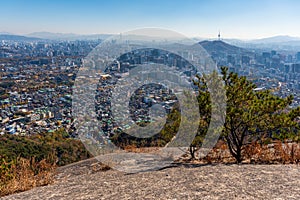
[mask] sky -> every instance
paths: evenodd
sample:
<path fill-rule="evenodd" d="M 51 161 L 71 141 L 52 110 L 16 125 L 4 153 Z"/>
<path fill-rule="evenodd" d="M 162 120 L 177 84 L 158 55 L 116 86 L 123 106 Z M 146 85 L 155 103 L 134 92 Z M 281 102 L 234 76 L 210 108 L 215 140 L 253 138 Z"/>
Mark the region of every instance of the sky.
<path fill-rule="evenodd" d="M 33 32 L 43 32 L 41 31 L 51 32 L 85 34 L 116 34 L 140 28 L 149 27 L 163 28 L 175 31 L 190 37 L 216 38 L 220 29 L 222 38 L 254 39 L 268 37 L 278 35 L 287 35 L 300 37 L 300 24 L 298 23 L 300 18 L 300 0 L 104 0 L 37 0 L 10 0 L 8 1 L 0 1 L 0 32 L 8 32 L 16 34 L 27 34 Z"/>

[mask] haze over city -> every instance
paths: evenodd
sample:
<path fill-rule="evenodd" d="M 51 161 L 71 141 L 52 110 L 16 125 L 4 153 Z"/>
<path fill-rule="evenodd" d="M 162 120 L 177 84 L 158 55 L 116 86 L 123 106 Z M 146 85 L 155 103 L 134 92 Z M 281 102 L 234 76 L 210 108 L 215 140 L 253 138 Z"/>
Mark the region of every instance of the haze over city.
<path fill-rule="evenodd" d="M 169 29 L 179 32 L 189 37 L 217 38 L 216 37 L 220 29 L 223 38 L 254 39 L 268 37 L 279 35 L 300 36 L 300 28 L 297 24 L 297 20 L 300 16 L 298 10 L 300 2 L 295 0 L 263 0 L 243 1 L 229 0 L 225 2 L 220 0 L 192 0 L 188 1 L 172 0 L 158 1 L 139 0 L 125 1 L 118 0 L 106 1 L 101 0 L 97 1 L 93 0 L 85 2 L 76 0 L 72 1 L 42 1 L 32 0 L 26 1 L 16 0 L 1 2 L 0 25 L 0 32 L 6 32 L 16 34 L 25 35 L 34 32 L 42 32 L 40 31 L 59 33 L 92 34 L 116 34 L 126 31 L 143 27 L 157 27 Z"/>

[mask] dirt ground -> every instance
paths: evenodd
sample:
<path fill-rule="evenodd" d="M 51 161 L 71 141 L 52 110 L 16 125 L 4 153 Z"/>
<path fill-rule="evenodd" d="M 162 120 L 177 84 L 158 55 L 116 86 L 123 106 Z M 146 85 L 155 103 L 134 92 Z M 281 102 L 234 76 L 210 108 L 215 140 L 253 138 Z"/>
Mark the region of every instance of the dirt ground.
<path fill-rule="evenodd" d="M 234 164 L 230 165 L 225 165 L 221 164 L 215 165 L 179 164 L 173 167 L 167 168 L 161 170 L 132 174 L 128 174 L 113 170 L 107 170 L 94 159 L 84 161 L 59 168 L 53 184 L 32 189 L 32 190 L 7 196 L 2 198 L 4 200 L 23 199 L 21 200 L 32 199 L 92 199 L 186 199 L 265 199 L 300 199 L 300 165 L 252 165 L 248 164 L 238 165 Z"/>

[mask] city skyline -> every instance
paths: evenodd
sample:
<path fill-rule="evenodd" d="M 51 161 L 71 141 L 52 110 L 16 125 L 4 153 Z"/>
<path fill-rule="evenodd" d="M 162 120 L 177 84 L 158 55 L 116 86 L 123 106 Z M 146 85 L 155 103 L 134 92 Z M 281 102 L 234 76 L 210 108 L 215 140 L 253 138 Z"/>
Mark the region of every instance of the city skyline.
<path fill-rule="evenodd" d="M 116 34 L 134 29 L 145 27 L 154 27 L 170 29 L 190 37 L 216 38 L 220 29 L 223 38 L 251 39 L 269 37 L 279 35 L 300 36 L 300 27 L 297 26 L 296 20 L 300 15 L 297 10 L 300 6 L 300 2 L 293 0 L 284 1 L 280 0 L 264 0 L 244 1 L 230 0 L 225 2 L 220 0 L 204 1 L 199 1 L 191 0 L 187 2 L 177 0 L 171 1 L 167 0 L 161 2 L 157 0 L 151 1 L 144 0 L 140 1 L 133 0 L 128 2 L 115 0 L 111 1 L 90 1 L 86 3 L 82 1 L 62 2 L 56 0 L 49 2 L 32 0 L 24 2 L 17 0 L 2 3 L 2 9 L 0 15 L 0 31 L 23 35 L 34 32 L 72 33 L 79 34 Z"/>

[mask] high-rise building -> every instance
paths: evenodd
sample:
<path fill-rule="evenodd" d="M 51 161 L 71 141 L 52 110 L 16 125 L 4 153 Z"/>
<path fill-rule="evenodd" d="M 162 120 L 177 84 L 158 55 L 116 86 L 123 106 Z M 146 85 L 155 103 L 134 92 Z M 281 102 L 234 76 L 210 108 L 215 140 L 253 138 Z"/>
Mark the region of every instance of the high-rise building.
<path fill-rule="evenodd" d="M 284 71 L 285 73 L 289 73 L 290 71 L 291 65 L 289 64 L 285 64 L 284 67 Z"/>
<path fill-rule="evenodd" d="M 294 73 L 300 73 L 300 64 L 299 63 L 295 64 L 297 63 L 293 64 L 292 64 L 291 68 L 291 72 Z"/>
<path fill-rule="evenodd" d="M 296 61 L 299 62 L 300 62 L 300 52 L 297 52 L 296 57 Z"/>

